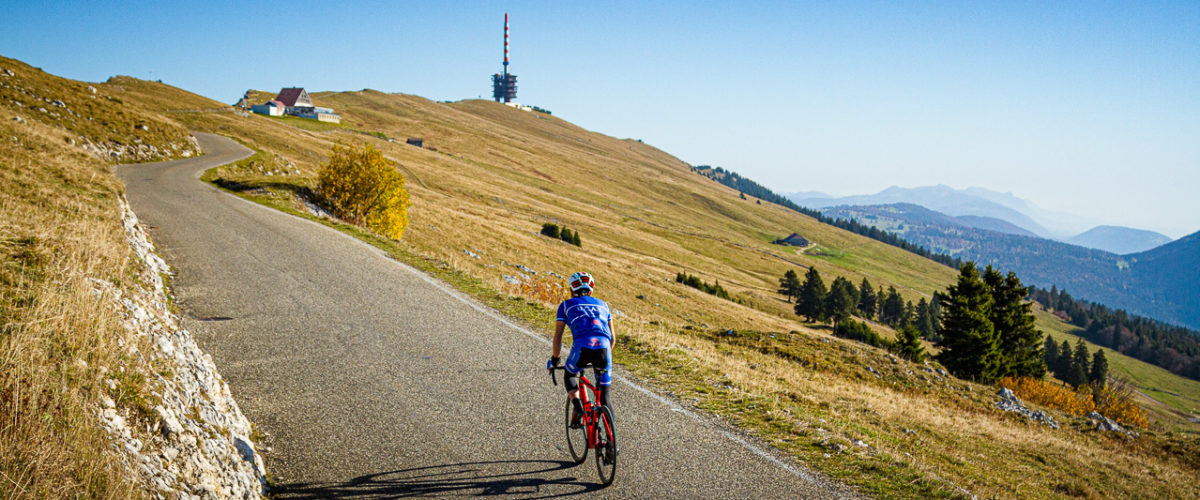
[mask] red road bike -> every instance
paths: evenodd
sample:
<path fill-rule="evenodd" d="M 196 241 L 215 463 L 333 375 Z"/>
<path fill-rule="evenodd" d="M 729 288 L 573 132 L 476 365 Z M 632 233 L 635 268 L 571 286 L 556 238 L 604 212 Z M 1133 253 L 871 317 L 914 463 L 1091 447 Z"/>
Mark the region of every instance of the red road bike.
<path fill-rule="evenodd" d="M 566 402 L 564 416 L 565 430 L 569 449 L 575 464 L 582 464 L 586 459 L 588 450 L 594 449 L 597 468 L 602 484 L 606 486 L 611 484 L 615 476 L 618 452 L 616 435 L 611 408 L 599 404 L 600 389 L 589 381 L 585 372 L 579 374 L 580 386 L 580 400 L 584 409 L 579 427 L 571 426 L 571 416 L 573 409 L 569 396 Z M 560 366 L 549 372 L 556 386 L 557 380 L 553 370 L 566 370 Z M 594 368 L 594 378 L 600 376 Z"/>

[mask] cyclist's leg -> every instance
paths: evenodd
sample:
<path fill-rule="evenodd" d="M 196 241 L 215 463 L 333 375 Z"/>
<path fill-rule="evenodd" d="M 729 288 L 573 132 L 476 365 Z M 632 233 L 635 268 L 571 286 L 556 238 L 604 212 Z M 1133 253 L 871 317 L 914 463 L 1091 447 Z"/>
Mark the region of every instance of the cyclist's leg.
<path fill-rule="evenodd" d="M 572 402 L 576 415 L 581 414 L 583 410 L 582 405 L 579 399 L 579 385 L 577 377 L 582 372 L 582 368 L 578 367 L 580 352 L 580 348 L 573 345 L 564 364 L 564 375 L 563 379 L 565 388 L 569 398 Z"/>
<path fill-rule="evenodd" d="M 612 406 L 610 400 L 610 396 L 612 380 L 612 364 L 611 349 L 602 349 L 602 360 L 596 360 L 598 361 L 595 365 L 600 371 L 597 375 L 597 386 L 601 389 L 600 404 L 609 407 L 612 411 Z"/>

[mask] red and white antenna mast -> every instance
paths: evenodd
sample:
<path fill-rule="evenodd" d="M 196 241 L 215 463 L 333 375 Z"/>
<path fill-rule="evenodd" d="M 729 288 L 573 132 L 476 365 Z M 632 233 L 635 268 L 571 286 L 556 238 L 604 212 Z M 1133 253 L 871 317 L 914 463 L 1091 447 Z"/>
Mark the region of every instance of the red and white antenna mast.
<path fill-rule="evenodd" d="M 504 34 L 504 52 L 503 71 L 506 76 L 508 74 L 509 56 L 509 24 L 508 13 L 505 13 Z"/>

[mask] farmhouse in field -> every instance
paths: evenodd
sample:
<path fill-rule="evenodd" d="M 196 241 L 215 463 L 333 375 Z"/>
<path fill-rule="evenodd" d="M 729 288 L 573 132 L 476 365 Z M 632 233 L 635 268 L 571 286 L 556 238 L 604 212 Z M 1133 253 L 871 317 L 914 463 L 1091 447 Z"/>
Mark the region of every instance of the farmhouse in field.
<path fill-rule="evenodd" d="M 811 244 L 807 239 L 801 236 L 797 233 L 792 233 L 791 235 L 785 238 L 778 239 L 772 242 L 773 244 L 794 246 L 799 247 L 806 247 Z"/>
<path fill-rule="evenodd" d="M 263 104 L 254 106 L 250 109 L 256 113 L 271 116 L 280 116 L 284 115 L 317 120 L 323 122 L 340 123 L 340 117 L 331 108 L 319 107 L 315 106 L 304 88 L 293 87 L 282 89 L 275 99 Z"/>

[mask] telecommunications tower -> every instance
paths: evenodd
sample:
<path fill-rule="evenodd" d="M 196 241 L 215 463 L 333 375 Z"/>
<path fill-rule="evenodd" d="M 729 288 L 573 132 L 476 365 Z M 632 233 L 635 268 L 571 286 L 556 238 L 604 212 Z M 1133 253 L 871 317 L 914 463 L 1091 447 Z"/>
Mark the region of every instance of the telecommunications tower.
<path fill-rule="evenodd" d="M 493 97 L 496 102 L 503 102 L 508 103 L 513 101 L 516 97 L 517 86 L 516 84 L 517 76 L 508 72 L 509 58 L 509 30 L 508 15 L 506 12 L 504 27 L 504 49 L 503 72 L 492 75 L 493 91 Z"/>

